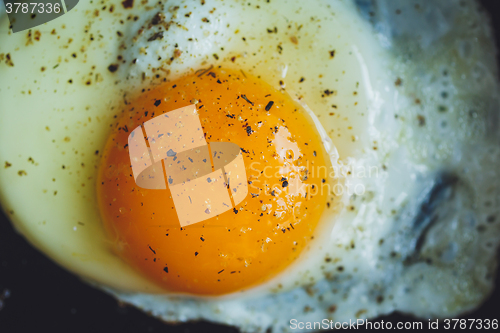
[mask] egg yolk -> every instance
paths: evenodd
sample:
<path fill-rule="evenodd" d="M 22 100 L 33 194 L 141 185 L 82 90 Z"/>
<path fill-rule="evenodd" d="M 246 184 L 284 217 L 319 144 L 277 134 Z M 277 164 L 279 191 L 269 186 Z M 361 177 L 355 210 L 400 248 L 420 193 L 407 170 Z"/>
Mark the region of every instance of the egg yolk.
<path fill-rule="evenodd" d="M 100 165 L 97 188 L 100 211 L 114 250 L 131 265 L 169 292 L 203 295 L 222 295 L 251 287 L 270 279 L 292 263 L 314 238 L 314 231 L 327 204 L 328 191 L 324 185 L 328 182 L 325 174 L 314 170 L 326 170 L 329 160 L 314 125 L 305 112 L 288 95 L 243 72 L 220 68 L 201 71 L 143 92 L 135 100 L 127 102 L 122 115 L 107 142 Z M 241 149 L 247 177 L 248 195 L 234 208 L 204 221 L 184 227 L 180 226 L 170 189 L 144 189 L 136 185 L 133 175 L 127 140 L 132 130 L 154 117 L 195 103 L 207 142 L 229 142 L 237 144 Z"/>

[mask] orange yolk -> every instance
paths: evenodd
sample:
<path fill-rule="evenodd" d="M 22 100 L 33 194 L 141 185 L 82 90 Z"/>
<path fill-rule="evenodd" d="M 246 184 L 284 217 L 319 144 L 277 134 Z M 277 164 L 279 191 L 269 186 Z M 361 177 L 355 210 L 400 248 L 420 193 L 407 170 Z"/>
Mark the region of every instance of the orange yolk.
<path fill-rule="evenodd" d="M 270 279 L 293 262 L 313 238 L 313 233 L 327 204 L 328 191 L 323 189 L 327 179 L 318 172 L 310 172 L 313 168 L 326 170 L 329 162 L 320 137 L 308 116 L 289 96 L 256 78 L 231 70 L 218 68 L 187 76 L 146 91 L 125 107 L 123 114 L 109 138 L 103 154 L 98 177 L 98 200 L 105 227 L 117 253 L 129 263 L 167 291 L 203 295 L 221 295 L 251 287 Z M 145 189 L 137 186 L 132 173 L 127 140 L 131 131 L 151 118 L 195 103 L 207 142 L 233 142 L 241 148 L 247 174 L 248 194 L 243 201 L 234 208 L 202 222 L 184 227 L 180 226 L 170 191 Z M 301 185 L 298 191 L 290 186 L 293 182 Z"/>

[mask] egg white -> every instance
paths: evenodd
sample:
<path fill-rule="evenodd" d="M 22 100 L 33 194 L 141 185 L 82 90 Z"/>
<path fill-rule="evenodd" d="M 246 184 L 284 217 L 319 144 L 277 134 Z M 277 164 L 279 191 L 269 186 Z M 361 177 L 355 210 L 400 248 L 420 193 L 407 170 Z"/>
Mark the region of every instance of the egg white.
<path fill-rule="evenodd" d="M 429 38 L 402 41 L 379 21 L 374 31 L 351 1 L 290 1 L 228 2 L 208 0 L 137 3 L 133 9 L 124 9 L 119 1 L 82 2 L 66 16 L 32 30 L 41 32 L 40 41 L 29 40 L 26 33 L 0 35 L 0 54 L 10 54 L 14 67 L 0 63 L 0 163 L 9 162 L 9 168 L 0 168 L 0 198 L 2 206 L 18 230 L 35 246 L 64 267 L 127 302 L 170 322 L 205 319 L 239 327 L 243 331 L 287 330 L 291 318 L 301 321 L 320 321 L 325 318 L 341 321 L 358 318 L 371 318 L 397 309 L 426 317 L 455 315 L 476 306 L 490 292 L 493 282 L 485 277 L 492 271 L 494 250 L 498 243 L 498 224 L 488 225 L 490 233 L 478 232 L 477 226 L 498 213 L 498 175 L 493 166 L 499 162 L 498 139 L 488 127 L 489 119 L 498 112 L 496 77 L 486 71 L 497 67 L 488 57 L 488 27 L 472 32 L 462 29 L 439 29 L 442 45 Z M 110 243 L 103 230 L 95 198 L 95 182 L 100 152 L 121 111 L 122 101 L 130 99 L 142 89 L 215 64 L 243 70 L 285 90 L 313 111 L 338 153 L 338 164 L 355 171 L 342 178 L 365 189 L 362 195 L 342 195 L 343 207 L 338 214 L 326 216 L 318 238 L 300 260 L 271 281 L 246 292 L 220 298 L 200 299 L 167 295 L 112 253 Z M 445 168 L 460 174 L 463 184 L 458 191 L 457 211 L 441 217 L 445 229 L 431 231 L 422 251 L 433 254 L 433 243 L 450 245 L 449 262 L 405 264 L 404 257 L 413 250 L 406 233 L 421 204 L 436 183 L 436 174 Z M 160 11 L 171 24 L 161 40 L 147 41 L 160 30 L 148 23 Z M 465 58 L 449 45 L 478 41 L 476 50 Z M 476 22 L 482 20 L 471 1 L 458 14 Z M 474 110 L 475 117 L 468 114 L 478 99 L 486 104 Z M 445 102 L 438 97 L 444 86 L 450 96 Z M 381 1 L 381 7 L 394 12 L 389 2 Z M 3 19 L 0 30 L 7 33 L 9 24 Z M 119 64 L 116 73 L 108 71 L 109 64 Z M 332 96 L 322 97 L 325 90 L 336 91 Z M 462 75 L 476 78 L 472 86 Z M 478 264 L 470 275 L 471 261 Z M 439 106 L 445 106 L 448 112 L 439 112 Z M 408 55 L 419 54 L 419 61 Z"/>

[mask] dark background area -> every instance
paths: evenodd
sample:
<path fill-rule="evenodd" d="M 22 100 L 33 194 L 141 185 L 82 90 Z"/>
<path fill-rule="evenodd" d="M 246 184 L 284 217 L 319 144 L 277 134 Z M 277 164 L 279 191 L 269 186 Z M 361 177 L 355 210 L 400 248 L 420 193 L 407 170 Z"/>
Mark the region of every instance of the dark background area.
<path fill-rule="evenodd" d="M 58 266 L 42 254 L 33 248 L 19 235 L 14 231 L 5 215 L 1 213 L 0 218 L 0 332 L 36 332 L 41 331 L 54 333 L 65 332 L 75 333 L 104 332 L 138 333 L 147 332 L 166 332 L 173 333 L 204 332 L 237 333 L 236 329 L 204 322 L 192 323 L 180 325 L 167 325 L 130 306 L 120 306 L 114 298 L 82 282 L 76 277 Z M 487 301 L 477 310 L 463 317 L 469 319 L 500 319 L 499 311 L 500 305 L 500 290 L 498 287 Z M 500 22 L 497 17 L 500 12 L 500 0 L 482 0 L 484 7 L 489 11 L 496 33 L 497 45 L 500 45 Z M 375 321 L 414 321 L 414 318 L 396 313 L 392 315 L 380 318 Z M 499 277 L 497 276 L 495 285 L 499 287 Z"/>

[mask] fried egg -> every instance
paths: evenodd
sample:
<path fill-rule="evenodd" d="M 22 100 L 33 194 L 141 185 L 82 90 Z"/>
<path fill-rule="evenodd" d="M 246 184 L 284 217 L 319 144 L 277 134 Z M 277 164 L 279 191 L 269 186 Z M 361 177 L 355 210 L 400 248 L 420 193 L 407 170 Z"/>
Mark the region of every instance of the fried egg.
<path fill-rule="evenodd" d="M 492 290 L 498 243 L 499 159 L 497 70 L 489 27 L 474 0 L 439 4 L 429 1 L 410 1 L 404 5 L 383 1 L 259 1 L 84 1 L 66 15 L 28 31 L 12 34 L 5 17 L 0 23 L 0 119 L 0 198 L 2 207 L 19 232 L 43 253 L 87 282 L 169 323 L 202 319 L 233 326 L 244 332 L 301 331 L 290 322 L 344 321 L 371 318 L 397 310 L 424 318 L 457 316 L 478 306 Z M 232 209 L 196 224 L 181 227 L 170 190 L 143 189 L 136 184 L 131 167 L 129 135 L 148 121 L 193 104 L 208 142 L 233 142 L 240 147 L 246 170 L 248 195 Z M 154 139 L 146 128 L 145 139 Z"/>

